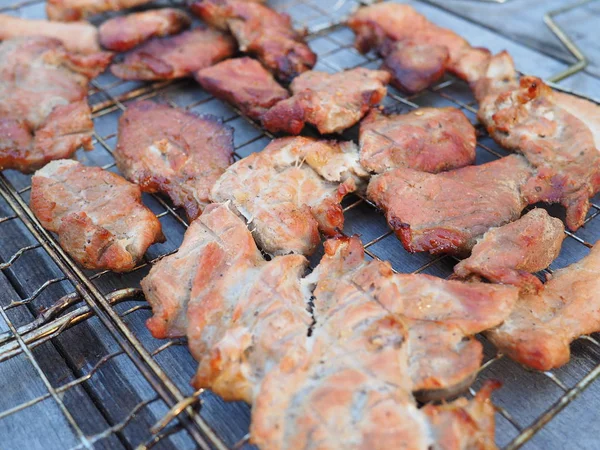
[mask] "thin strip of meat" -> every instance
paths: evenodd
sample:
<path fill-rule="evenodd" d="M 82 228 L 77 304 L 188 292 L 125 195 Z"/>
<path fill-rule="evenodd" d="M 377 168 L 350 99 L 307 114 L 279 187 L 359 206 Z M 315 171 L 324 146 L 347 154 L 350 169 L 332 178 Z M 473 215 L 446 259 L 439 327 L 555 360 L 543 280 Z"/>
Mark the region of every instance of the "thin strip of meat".
<path fill-rule="evenodd" d="M 475 163 L 476 136 L 475 129 L 463 113 L 457 109 L 449 107 L 445 108 L 420 108 L 405 114 L 383 115 L 380 111 L 373 109 L 361 123 L 359 140 L 361 164 L 371 172 L 380 173 L 391 168 L 403 167 L 433 173 L 464 167 Z"/>
<path fill-rule="evenodd" d="M 419 411 L 412 395 L 413 385 L 409 373 L 414 355 L 410 355 L 410 332 L 401 315 L 392 314 L 373 297 L 372 291 L 360 284 L 361 272 L 383 264 L 377 261 L 365 262 L 361 243 L 357 238 L 329 240 L 325 245 L 325 256 L 306 281 L 314 284 L 314 311 L 316 322 L 308 345 L 311 351 L 303 358 L 284 362 L 267 374 L 252 408 L 251 441 L 263 449 L 301 449 L 318 442 L 319 448 L 388 449 L 391 442 L 400 443 L 407 448 L 444 448 L 452 442 L 462 443 L 455 448 L 468 448 L 471 443 L 478 442 L 481 448 L 493 448 L 493 408 L 489 402 L 491 386 L 487 387 L 473 403 L 462 400 L 443 407 L 429 406 Z M 374 279 L 373 284 L 385 283 L 385 279 Z"/>
<path fill-rule="evenodd" d="M 511 314 L 501 326 L 486 333 L 491 342 L 502 352 L 521 364 L 539 370 L 546 371 L 565 365 L 570 359 L 570 343 L 582 335 L 600 331 L 600 310 L 598 293 L 600 288 L 600 246 L 597 242 L 590 254 L 578 262 L 555 272 L 539 293 L 523 293 Z"/>
<path fill-rule="evenodd" d="M 114 155 L 117 165 L 126 178 L 139 185 L 146 192 L 162 192 L 168 195 L 175 205 L 184 208 L 190 220 L 195 219 L 209 202 L 209 193 L 214 184 L 233 161 L 233 129 L 212 116 L 201 117 L 186 111 L 149 101 L 139 101 L 130 105 L 119 120 L 118 140 Z"/>
<path fill-rule="evenodd" d="M 483 165 L 467 167 L 452 171 L 433 174 L 402 168 L 393 169 L 372 178 L 367 191 L 367 196 L 385 212 L 387 220 L 407 251 L 412 252 L 428 251 L 434 254 L 442 253 L 465 254 L 471 250 L 478 238 L 491 228 L 516 220 L 527 204 L 521 190 L 533 173 L 523 156 L 511 155 Z"/>
<path fill-rule="evenodd" d="M 303 34 L 294 30 L 292 26 L 291 19 L 288 15 L 279 13 L 268 7 L 257 2 L 234 0 L 197 0 L 191 3 L 191 10 L 206 22 L 222 30 L 231 32 L 236 39 L 240 50 L 255 56 L 281 81 L 289 82 L 298 75 L 311 69 L 316 64 L 316 56 L 310 49 L 304 40 Z"/>
<path fill-rule="evenodd" d="M 3 14 L 0 14 L 0 40 L 5 40 L 18 37 L 37 36 L 43 36 L 60 40 L 61 42 L 68 51 L 87 54 L 101 51 L 98 41 L 98 31 L 95 26 L 87 22 L 61 23 L 44 20 L 25 19 Z"/>
<path fill-rule="evenodd" d="M 129 50 L 153 37 L 161 37 L 176 34 L 191 25 L 191 18 L 188 14 L 181 10 L 173 8 L 164 8 L 162 9 L 150 10 L 137 13 L 133 13 L 123 16 L 118 16 L 103 22 L 99 28 L 100 42 L 104 48 L 115 51 L 122 52 Z"/>
<path fill-rule="evenodd" d="M 57 39 L 42 37 L 25 37 L 11 39 L 0 43 L 0 170 L 15 169 L 25 172 L 32 172 L 54 159 L 68 158 L 79 148 L 92 149 L 93 122 L 87 100 L 88 82 L 106 67 L 110 60 L 110 55 L 103 53 L 84 55 L 69 53 Z"/>
<path fill-rule="evenodd" d="M 51 162 L 33 175 L 30 206 L 32 210 L 45 229 L 57 233 L 61 247 L 82 266 L 88 269 L 108 269 L 118 272 L 124 272 L 133 269 L 151 244 L 164 241 L 159 221 L 153 213 L 142 204 L 140 187 L 128 182 L 120 176 L 97 167 L 87 167 L 73 160 L 60 160 Z"/>
<path fill-rule="evenodd" d="M 343 228 L 344 218 L 340 202 L 346 194 L 355 191 L 361 183 L 361 179 L 368 175 L 359 164 L 357 146 L 351 142 L 321 141 L 303 137 L 275 139 L 262 152 L 254 153 L 232 165 L 216 182 L 211 193 L 211 200 L 215 202 L 231 201 L 232 206 L 246 219 L 260 247 L 266 252 L 273 255 L 292 253 L 308 255 L 313 253 L 320 241 L 319 231 L 330 236 L 337 234 Z"/>
<path fill-rule="evenodd" d="M 48 0 L 46 4 L 46 13 L 49 19 L 53 21 L 76 21 L 97 14 L 110 11 L 118 11 L 143 5 L 150 2 L 152 0 Z"/>
<path fill-rule="evenodd" d="M 111 66 L 111 72 L 117 77 L 128 80 L 160 80 L 180 78 L 192 75 L 196 71 L 210 66 L 233 55 L 235 51 L 235 43 L 231 37 L 219 31 L 200 27 L 174 36 L 158 38 L 154 38 L 128 53 L 122 62 Z"/>
<path fill-rule="evenodd" d="M 383 71 L 379 71 L 362 68 L 356 68 L 351 70 L 330 74 L 323 72 L 312 71 L 306 72 L 294 79 L 290 86 L 293 96 L 286 100 L 280 102 L 263 115 L 263 127 L 272 132 L 283 132 L 295 135 L 299 134 L 306 123 L 314 125 L 321 134 L 339 133 L 359 122 L 369 110 L 383 99 L 387 92 L 386 85 L 389 81 L 389 74 Z"/>
<path fill-rule="evenodd" d="M 455 266 L 454 271 L 458 277 L 463 278 L 474 276 L 482 277 L 494 283 L 512 284 L 518 286 L 523 290 L 534 291 L 541 289 L 543 283 L 531 273 L 545 269 L 558 256 L 565 236 L 562 221 L 552 217 L 543 209 L 534 209 L 518 220 L 498 228 L 493 228 L 486 232 L 474 247 L 471 256 Z"/>
<path fill-rule="evenodd" d="M 279 101 L 286 99 L 290 96 L 287 90 L 277 83 L 271 74 L 257 61 L 248 57 L 230 59 L 196 72 L 195 77 L 202 87 L 216 97 L 227 101 L 240 109 L 242 113 L 255 120 L 260 121 L 265 113 Z"/>

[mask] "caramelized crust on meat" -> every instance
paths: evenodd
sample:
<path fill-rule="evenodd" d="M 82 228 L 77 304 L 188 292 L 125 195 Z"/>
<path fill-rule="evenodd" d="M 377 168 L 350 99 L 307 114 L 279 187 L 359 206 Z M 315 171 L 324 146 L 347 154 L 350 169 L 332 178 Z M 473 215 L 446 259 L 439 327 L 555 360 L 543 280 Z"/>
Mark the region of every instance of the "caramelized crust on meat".
<path fill-rule="evenodd" d="M 314 125 L 321 134 L 338 133 L 354 125 L 368 112 L 370 108 L 378 104 L 385 96 L 387 92 L 386 85 L 389 81 L 389 74 L 383 71 L 379 71 L 362 68 L 358 68 L 332 74 L 314 71 L 307 72 L 294 79 L 290 86 L 293 96 L 287 100 L 281 101 L 267 112 L 263 117 L 263 127 L 272 132 L 283 132 L 296 135 L 300 133 L 306 123 Z"/>
<path fill-rule="evenodd" d="M 565 365 L 570 359 L 570 343 L 582 335 L 600 331 L 600 312 L 598 292 L 600 288 L 600 247 L 597 243 L 588 256 L 576 263 L 555 272 L 539 293 L 523 293 L 511 314 L 501 326 L 485 334 L 499 350 L 521 364 L 539 370 L 546 371 Z"/>
<path fill-rule="evenodd" d="M 118 11 L 142 5 L 150 2 L 152 0 L 48 0 L 46 4 L 46 13 L 49 19 L 53 21 L 74 21 L 82 19 L 92 15 L 110 11 Z"/>
<path fill-rule="evenodd" d="M 279 13 L 268 7 L 257 2 L 237 0 L 196 0 L 191 5 L 191 10 L 209 24 L 225 31 L 230 31 L 236 39 L 240 50 L 256 56 L 278 79 L 284 82 L 288 82 L 298 75 L 311 69 L 316 64 L 316 56 L 310 49 L 304 40 L 303 35 L 293 29 L 289 15 Z"/>
<path fill-rule="evenodd" d="M 549 216 L 544 209 L 534 209 L 518 220 L 498 228 L 493 228 L 486 232 L 474 247 L 471 256 L 457 264 L 454 269 L 455 274 L 461 278 L 467 278 L 473 275 L 482 277 L 492 282 L 515 285 L 525 290 L 536 291 L 542 287 L 541 281 L 531 273 L 545 269 L 559 255 L 564 236 L 564 226 L 560 220 Z"/>
<path fill-rule="evenodd" d="M 162 8 L 164 9 L 150 10 L 137 13 L 132 13 L 125 16 L 118 16 L 103 22 L 99 28 L 100 42 L 104 48 L 115 51 L 122 52 L 129 50 L 153 37 L 161 37 L 176 34 L 190 26 L 191 22 L 190 16 L 182 10 L 171 8 Z"/>
<path fill-rule="evenodd" d="M 212 65 L 235 54 L 235 45 L 232 38 L 219 31 L 207 28 L 196 28 L 174 36 L 159 38 L 154 38 L 127 54 L 122 63 L 111 65 L 111 72 L 117 77 L 128 80 L 162 80 L 179 78 L 189 76 L 194 72 Z"/>
<path fill-rule="evenodd" d="M 371 172 L 380 173 L 390 168 L 403 167 L 431 173 L 460 168 L 475 163 L 476 136 L 475 129 L 463 113 L 457 109 L 449 107 L 445 108 L 420 108 L 405 114 L 384 115 L 373 109 L 360 125 L 360 163 Z"/>
<path fill-rule="evenodd" d="M 216 97 L 227 101 L 240 109 L 242 113 L 255 120 L 261 120 L 266 111 L 280 101 L 289 98 L 289 92 L 276 82 L 272 75 L 257 61 L 248 57 L 230 59 L 195 73 L 195 77 L 202 87 Z"/>
<path fill-rule="evenodd" d="M 105 68 L 111 57 L 105 53 L 78 55 L 67 52 L 59 40 L 43 37 L 27 37 L 8 40 L 0 44 L 0 169 L 15 169 L 25 172 L 32 172 L 52 160 L 70 157 L 79 148 L 91 149 L 93 126 L 90 109 L 87 103 L 87 82 Z"/>
<path fill-rule="evenodd" d="M 351 142 L 321 141 L 303 137 L 275 139 L 261 152 L 252 154 L 232 165 L 215 184 L 211 193 L 211 200 L 215 202 L 230 201 L 239 214 L 245 217 L 259 245 L 265 252 L 275 255 L 294 253 L 308 255 L 313 253 L 320 241 L 319 231 L 331 236 L 337 234 L 343 227 L 344 218 L 340 202 L 346 194 L 355 190 L 363 177 L 367 175 L 358 162 L 358 152 L 356 146 Z"/>
<path fill-rule="evenodd" d="M 210 190 L 216 181 L 233 161 L 233 130 L 212 116 L 200 117 L 185 111 L 149 101 L 140 101 L 129 105 L 119 121 L 119 134 L 115 157 L 119 170 L 131 181 L 141 186 L 144 192 L 162 192 L 168 195 L 176 206 L 184 208 L 190 220 L 196 218 L 208 203 Z"/>
<path fill-rule="evenodd" d="M 39 36 L 58 39 L 68 51 L 87 54 L 101 51 L 98 41 L 98 31 L 95 26 L 87 22 L 65 23 L 61 23 L 44 20 L 25 19 L 3 14 L 0 14 L 0 40 L 5 40 L 18 37 Z"/>
<path fill-rule="evenodd" d="M 367 191 L 368 197 L 384 210 L 387 220 L 407 251 L 412 252 L 428 251 L 433 254 L 442 253 L 465 254 L 475 245 L 476 239 L 490 229 L 517 219 L 527 203 L 521 191 L 532 174 L 532 170 L 523 157 L 512 155 L 489 163 L 436 174 L 430 174 L 403 168 L 394 169 L 372 178 Z"/>
<path fill-rule="evenodd" d="M 132 270 L 151 244 L 163 240 L 160 222 L 152 212 L 142 204 L 140 188 L 119 176 L 98 167 L 87 167 L 70 159 L 51 162 L 33 175 L 30 206 L 32 210 L 45 229 L 57 233 L 61 247 L 82 266 L 88 269 L 108 269 L 118 272 Z"/>

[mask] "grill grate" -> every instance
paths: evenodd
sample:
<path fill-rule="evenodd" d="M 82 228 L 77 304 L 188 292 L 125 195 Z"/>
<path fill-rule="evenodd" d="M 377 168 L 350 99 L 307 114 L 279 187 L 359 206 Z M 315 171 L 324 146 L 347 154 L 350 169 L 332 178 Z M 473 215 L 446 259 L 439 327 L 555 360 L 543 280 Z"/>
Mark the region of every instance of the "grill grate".
<path fill-rule="evenodd" d="M 192 392 L 188 382 L 196 367 L 182 340 L 152 340 L 142 323 L 151 313 L 140 294 L 139 281 L 157 260 L 177 250 L 187 226 L 184 215 L 159 196 L 144 194 L 144 202 L 159 216 L 168 241 L 151 247 L 144 261 L 129 274 L 84 271 L 78 268 L 39 224 L 28 208 L 30 177 L 8 170 L 0 175 L 0 281 L 0 376 L 17 373 L 34 381 L 25 384 L 12 379 L 9 394 L 5 391 L 0 401 L 0 434 L 16 445 L 40 430 L 61 448 L 248 448 L 249 408 L 244 404 L 223 402 L 207 391 Z M 586 335 L 574 344 L 573 362 L 565 368 L 545 373 L 529 372 L 500 355 L 482 338 L 487 354 L 475 387 L 485 378 L 499 378 L 506 386 L 494 396 L 498 411 L 497 439 L 502 448 L 518 449 L 600 375 L 600 341 Z M 106 73 L 93 81 L 89 97 L 95 124 L 94 151 L 77 153 L 79 161 L 116 171 L 112 153 L 116 143 L 117 119 L 133 99 L 152 98 L 199 113 L 213 113 L 235 128 L 235 159 L 239 159 L 263 148 L 272 136 L 230 106 L 210 96 L 191 80 L 151 83 L 123 82 Z M 353 33 L 339 23 L 360 2 L 339 0 L 325 11 L 318 0 L 294 0 L 274 3 L 308 29 L 310 46 L 320 55 L 317 69 L 332 72 L 359 66 L 374 68 L 380 66 L 375 54 L 360 55 L 352 48 Z M 456 260 L 452 256 L 411 255 L 405 252 L 386 224 L 382 214 L 364 199 L 353 195 L 345 200 L 346 234 L 361 234 L 368 257 L 389 260 L 398 272 L 422 272 L 444 277 L 449 275 Z M 449 76 L 423 94 L 407 97 L 390 87 L 384 106 L 399 112 L 422 106 L 456 106 L 475 122 L 475 103 L 466 84 Z M 582 258 L 600 233 L 600 198 L 595 198 L 584 228 L 567 236 L 560 256 L 548 272 Z M 37 0 L 13 4 L 10 0 L 0 0 L 0 12 L 31 17 L 43 16 L 43 4 Z M 487 135 L 481 135 L 477 150 L 478 164 L 507 155 Z M 28 417 L 32 428 L 20 431 L 13 426 Z M 356 139 L 356 128 L 344 134 L 345 139 Z"/>

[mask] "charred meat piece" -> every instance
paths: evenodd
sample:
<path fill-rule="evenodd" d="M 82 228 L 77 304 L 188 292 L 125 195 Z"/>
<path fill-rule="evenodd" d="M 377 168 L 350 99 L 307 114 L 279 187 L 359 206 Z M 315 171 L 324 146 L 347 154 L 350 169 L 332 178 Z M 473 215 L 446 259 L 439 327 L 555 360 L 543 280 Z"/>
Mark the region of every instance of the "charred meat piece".
<path fill-rule="evenodd" d="M 570 343 L 582 335 L 600 331 L 600 312 L 598 291 L 600 287 L 600 247 L 597 243 L 588 256 L 576 263 L 555 272 L 539 293 L 526 293 L 522 294 L 512 313 L 500 327 L 488 332 L 487 336 L 499 350 L 521 364 L 539 370 L 546 371 L 565 365 L 570 359 Z"/>
<path fill-rule="evenodd" d="M 367 174 L 358 162 L 358 152 L 356 146 L 351 142 L 321 141 L 303 137 L 275 139 L 262 152 L 254 153 L 232 165 L 215 184 L 211 193 L 211 200 L 215 202 L 231 201 L 232 206 L 246 219 L 259 245 L 265 252 L 275 255 L 294 253 L 310 255 L 320 242 L 319 230 L 329 236 L 337 234 L 343 227 L 344 218 L 340 202 L 346 194 L 354 191 Z"/>
<path fill-rule="evenodd" d="M 432 406 L 419 410 L 411 393 L 414 389 L 409 368 L 415 358 L 424 356 L 411 354 L 410 331 L 402 316 L 391 313 L 360 282 L 366 270 L 372 275 L 379 273 L 371 265 L 388 265 L 377 261 L 365 262 L 361 242 L 356 238 L 326 241 L 325 257 L 306 281 L 313 284 L 315 324 L 308 346 L 312 350 L 303 358 L 283 362 L 267 374 L 252 409 L 251 441 L 263 449 L 304 449 L 312 442 L 318 441 L 321 448 L 388 449 L 391 442 L 401 443 L 407 448 L 438 448 L 449 443 L 445 439 L 453 432 L 452 442 L 484 442 L 493 446 L 493 409 L 489 403 L 489 386 L 473 403 L 462 400 L 443 407 Z M 371 280 L 373 287 L 394 282 L 384 275 Z"/>
<path fill-rule="evenodd" d="M 368 197 L 384 210 L 387 220 L 407 251 L 412 252 L 428 251 L 434 254 L 442 253 L 465 254 L 471 250 L 478 238 L 491 228 L 516 220 L 527 204 L 521 190 L 533 173 L 525 159 L 515 154 L 502 159 L 478 166 L 474 166 L 437 174 L 431 174 L 403 168 L 394 169 L 372 178 L 367 191 Z"/>
<path fill-rule="evenodd" d="M 536 291 L 542 287 L 541 281 L 531 273 L 545 269 L 558 255 L 565 236 L 563 223 L 558 219 L 550 217 L 544 209 L 534 209 L 515 222 L 507 224 L 501 227 L 491 229 L 483 235 L 474 247 L 471 256 L 455 266 L 454 271 L 459 278 L 466 278 L 475 275 L 496 283 L 511 284 L 529 291 Z"/>
<path fill-rule="evenodd" d="M 110 11 L 119 11 L 124 9 L 133 8 L 150 2 L 152 0 L 48 0 L 46 7 L 46 13 L 49 19 L 53 21 L 73 21 L 80 20 L 89 16 Z"/>
<path fill-rule="evenodd" d="M 73 160 L 61 160 L 52 162 L 36 172 L 32 179 L 31 208 L 43 227 L 58 234 L 60 245 L 72 258 L 87 269 L 108 269 L 118 272 L 124 272 L 133 269 L 144 254 L 149 246 L 164 239 L 162 234 L 160 222 L 152 212 L 142 204 L 140 187 L 128 182 L 120 176 L 97 167 L 87 167 Z"/>
<path fill-rule="evenodd" d="M 119 120 L 119 134 L 115 157 L 119 170 L 131 181 L 141 186 L 144 192 L 162 192 L 168 195 L 176 206 L 184 208 L 190 220 L 196 218 L 209 202 L 209 194 L 213 185 L 219 177 L 233 161 L 233 130 L 212 116 L 200 117 L 185 111 L 149 101 L 142 101 L 130 104 Z"/>
<path fill-rule="evenodd" d="M 88 82 L 106 67 L 110 60 L 110 55 L 103 53 L 84 55 L 68 53 L 58 40 L 44 37 L 27 37 L 8 40 L 0 44 L 0 169 L 15 169 L 25 172 L 32 172 L 52 160 L 70 157 L 79 148 L 91 149 L 93 126 L 90 109 L 87 102 Z"/>
<path fill-rule="evenodd" d="M 492 137 L 505 148 L 523 153 L 537 173 L 523 189 L 529 203 L 544 202 L 563 204 L 567 211 L 566 224 L 572 230 L 576 230 L 583 224 L 590 205 L 588 200 L 600 191 L 600 106 L 574 96 L 555 92 L 537 77 L 522 77 L 518 88 L 502 92 L 497 96 L 487 95 L 481 103 L 478 115 Z"/>
<path fill-rule="evenodd" d="M 306 72 L 298 77 L 291 83 L 292 97 L 277 104 L 263 116 L 263 127 L 272 132 L 283 132 L 296 135 L 300 133 L 306 122 L 314 125 L 321 134 L 338 133 L 354 125 L 368 112 L 370 108 L 378 104 L 385 96 L 387 92 L 386 85 L 389 81 L 389 73 L 382 71 L 378 71 L 361 68 L 332 74 L 314 71 Z"/>
<path fill-rule="evenodd" d="M 265 113 L 278 102 L 289 97 L 288 91 L 276 82 L 272 75 L 257 61 L 248 57 L 225 60 L 211 67 L 203 69 L 195 73 L 195 77 L 202 87 L 216 97 L 227 101 L 240 109 L 242 113 L 259 122 Z"/>
<path fill-rule="evenodd" d="M 374 109 L 360 124 L 360 163 L 371 172 L 380 173 L 391 168 L 403 167 L 431 173 L 460 168 L 475 163 L 476 134 L 474 127 L 460 110 L 448 107 L 446 108 L 420 108 L 405 114 L 397 114 L 386 116 Z"/>
<path fill-rule="evenodd" d="M 236 39 L 240 50 L 255 56 L 280 80 L 284 82 L 289 82 L 296 76 L 311 69 L 316 64 L 316 56 L 307 45 L 302 34 L 294 30 L 289 16 L 279 13 L 268 7 L 257 2 L 236 0 L 196 0 L 191 5 L 191 9 L 206 22 L 224 31 L 230 31 Z"/>
<path fill-rule="evenodd" d="M 163 8 L 165 9 L 150 10 L 137 13 L 132 13 L 128 15 L 115 17 L 104 22 L 99 28 L 100 42 L 104 48 L 115 51 L 122 52 L 129 50 L 153 37 L 161 37 L 176 34 L 190 26 L 191 22 L 190 16 L 182 10 L 171 8 Z"/>
<path fill-rule="evenodd" d="M 172 79 L 190 76 L 193 72 L 210 66 L 233 55 L 235 51 L 235 45 L 232 38 L 216 30 L 205 28 L 197 28 L 174 36 L 158 38 L 154 38 L 127 54 L 122 63 L 111 65 L 111 72 L 117 77 L 128 80 L 159 80 Z"/>
<path fill-rule="evenodd" d="M 18 37 L 39 36 L 58 39 L 68 51 L 78 53 L 86 54 L 100 52 L 101 50 L 98 41 L 98 31 L 95 26 L 87 22 L 65 23 L 61 23 L 43 20 L 24 19 L 3 14 L 0 14 L 0 40 L 5 40 Z"/>
<path fill-rule="evenodd" d="M 193 385 L 209 388 L 226 399 L 252 401 L 265 373 L 285 357 L 290 360 L 295 351 L 302 351 L 311 319 L 300 280 L 308 263 L 304 256 L 294 255 L 277 257 L 267 262 L 262 256 L 244 222 L 224 204 L 211 204 L 199 218 L 191 223 L 179 251 L 156 264 L 141 284 L 155 315 L 146 323 L 156 337 L 181 336 L 186 330 L 191 351 L 200 364 Z"/>

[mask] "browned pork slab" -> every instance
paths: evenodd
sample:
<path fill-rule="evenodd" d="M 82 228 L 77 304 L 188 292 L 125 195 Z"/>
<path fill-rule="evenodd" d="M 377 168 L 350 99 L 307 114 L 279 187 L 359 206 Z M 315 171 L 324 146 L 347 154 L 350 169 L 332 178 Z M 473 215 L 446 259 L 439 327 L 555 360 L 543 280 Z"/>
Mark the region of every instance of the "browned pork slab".
<path fill-rule="evenodd" d="M 152 212 L 142 204 L 140 188 L 113 173 L 97 167 L 87 167 L 73 160 L 62 160 L 51 162 L 33 175 L 30 207 L 44 228 L 57 233 L 61 247 L 82 266 L 88 269 L 108 269 L 118 272 L 132 270 L 142 257 L 150 245 L 163 240 L 160 222 Z"/>
<path fill-rule="evenodd" d="M 389 80 L 389 74 L 383 71 L 379 71 L 362 68 L 357 68 L 351 70 L 330 74 L 323 72 L 312 71 L 306 72 L 294 79 L 290 86 L 293 96 L 287 100 L 280 102 L 268 111 L 263 117 L 263 126 L 268 130 L 274 132 L 283 132 L 296 135 L 300 133 L 306 123 L 314 125 L 320 133 L 325 134 L 341 132 L 357 123 L 368 112 L 370 108 L 378 104 L 385 96 L 387 92 L 386 85 Z"/>
<path fill-rule="evenodd" d="M 500 327 L 486 333 L 488 337 L 500 351 L 523 365 L 539 370 L 550 370 L 566 364 L 570 358 L 570 343 L 582 335 L 600 331 L 600 311 L 598 291 L 600 287 L 600 247 L 597 243 L 588 256 L 576 263 L 555 272 L 539 293 L 523 293 L 511 314 Z"/>
<path fill-rule="evenodd" d="M 475 162 L 476 135 L 474 127 L 459 109 L 449 108 L 420 108 L 405 114 L 384 115 L 373 109 L 360 125 L 360 163 L 371 172 L 380 173 L 390 168 L 403 167 L 433 173 L 467 166 Z"/>
<path fill-rule="evenodd" d="M 63 45 L 68 51 L 87 54 L 101 51 L 98 41 L 98 31 L 95 26 L 87 22 L 62 23 L 43 20 L 24 19 L 3 14 L 0 14 L 0 40 L 5 40 L 18 37 L 35 36 L 43 36 L 60 40 Z"/>
<path fill-rule="evenodd" d="M 489 386 L 472 402 L 461 400 L 442 407 L 430 406 L 419 410 L 412 395 L 413 385 L 409 368 L 414 359 L 427 356 L 411 353 L 409 326 L 400 315 L 392 313 L 382 306 L 370 290 L 361 285 L 366 271 L 373 275 L 378 273 L 372 266 L 389 265 L 377 261 L 365 262 L 361 242 L 356 238 L 326 241 L 325 256 L 307 281 L 313 283 L 315 324 L 309 345 L 310 351 L 302 358 L 283 362 L 266 375 L 252 409 L 251 441 L 263 449 L 302 449 L 317 441 L 322 449 L 388 449 L 391 442 L 400 442 L 407 448 L 443 448 L 451 442 L 462 443 L 455 448 L 470 448 L 469 443 L 477 442 L 483 448 L 493 448 L 494 410 L 489 401 Z M 372 287 L 393 283 L 393 274 L 371 279 Z"/>
<path fill-rule="evenodd" d="M 311 69 L 316 64 L 316 56 L 307 45 L 302 34 L 294 30 L 289 15 L 279 13 L 268 7 L 257 2 L 236 0 L 197 0 L 191 3 L 191 10 L 198 15 L 206 22 L 224 31 L 230 31 L 236 39 L 240 50 L 255 56 L 281 81 L 288 82 L 301 73 Z"/>
<path fill-rule="evenodd" d="M 474 247 L 471 256 L 457 264 L 454 269 L 455 274 L 462 279 L 473 275 L 482 277 L 492 282 L 515 285 L 525 290 L 536 291 L 542 287 L 541 281 L 531 273 L 546 269 L 559 254 L 564 237 L 564 226 L 560 220 L 549 216 L 544 209 L 534 209 L 518 220 L 498 228 L 493 228 L 486 232 Z"/>
<path fill-rule="evenodd" d="M 196 72 L 195 77 L 202 87 L 216 97 L 227 101 L 240 109 L 242 113 L 255 120 L 261 120 L 266 111 L 280 101 L 288 98 L 289 94 L 287 90 L 277 83 L 271 74 L 257 61 L 248 57 L 225 60 L 213 66 Z"/>
<path fill-rule="evenodd" d="M 149 101 L 141 101 L 130 104 L 119 120 L 118 141 L 115 153 L 115 158 L 120 171 L 131 181 L 139 185 L 145 192 L 162 192 L 168 195 L 176 206 L 183 207 L 191 220 L 197 217 L 208 203 L 210 190 L 215 182 L 232 162 L 233 146 L 233 130 L 212 116 L 200 117 L 192 113 Z"/>
<path fill-rule="evenodd" d="M 262 256 L 244 222 L 224 204 L 211 204 L 199 218 L 191 223 L 178 252 L 159 261 L 142 282 L 142 287 L 155 315 L 146 323 L 155 337 L 172 337 L 187 334 L 190 349 L 200 364 L 194 380 L 194 386 L 209 388 L 226 399 L 252 401 L 265 373 L 286 357 L 289 361 L 295 352 L 302 350 L 312 320 L 307 310 L 308 298 L 300 281 L 308 263 L 304 256 L 294 255 L 277 257 L 267 262 Z"/>
<path fill-rule="evenodd" d="M 128 53 L 122 62 L 111 66 L 111 72 L 117 77 L 128 80 L 161 80 L 179 78 L 189 76 L 196 71 L 214 64 L 233 55 L 235 51 L 235 45 L 231 37 L 219 31 L 207 28 L 197 28 L 172 36 L 152 39 Z"/>
<path fill-rule="evenodd" d="M 323 141 L 302 137 L 274 139 L 262 152 L 254 153 L 230 166 L 214 185 L 211 194 L 211 200 L 217 202 L 230 201 L 232 205 L 246 220 L 261 248 L 268 253 L 275 255 L 294 253 L 307 255 L 313 253 L 320 241 L 319 230 L 327 235 L 335 235 L 343 228 L 344 218 L 340 202 L 346 194 L 355 190 L 367 174 L 359 164 L 357 146 L 351 142 Z"/>
<path fill-rule="evenodd" d="M 11 168 L 30 173 L 53 159 L 69 158 L 78 148 L 92 149 L 93 126 L 90 109 L 87 102 L 88 82 L 106 67 L 110 60 L 110 55 L 103 53 L 84 55 L 69 53 L 57 39 L 44 37 L 26 37 L 7 40 L 0 44 L 0 170 Z"/>
<path fill-rule="evenodd" d="M 46 4 L 46 13 L 49 19 L 55 21 L 75 21 L 92 15 L 110 11 L 118 11 L 142 5 L 150 2 L 152 0 L 49 0 Z"/>
<path fill-rule="evenodd" d="M 152 10 L 136 13 L 132 13 L 125 16 L 118 16 L 103 22 L 99 29 L 100 38 L 100 42 L 104 48 L 115 51 L 122 52 L 127 51 L 153 37 L 161 37 L 179 33 L 182 30 L 190 26 L 191 22 L 190 16 L 182 10 L 171 8 L 165 8 L 163 9 Z"/>
<path fill-rule="evenodd" d="M 533 173 L 523 156 L 512 155 L 489 163 L 436 174 L 431 174 L 403 168 L 393 169 L 372 178 L 366 195 L 385 212 L 387 220 L 407 251 L 418 252 L 465 254 L 475 245 L 476 239 L 493 227 L 500 226 L 517 219 L 527 204 L 521 190 Z"/>

